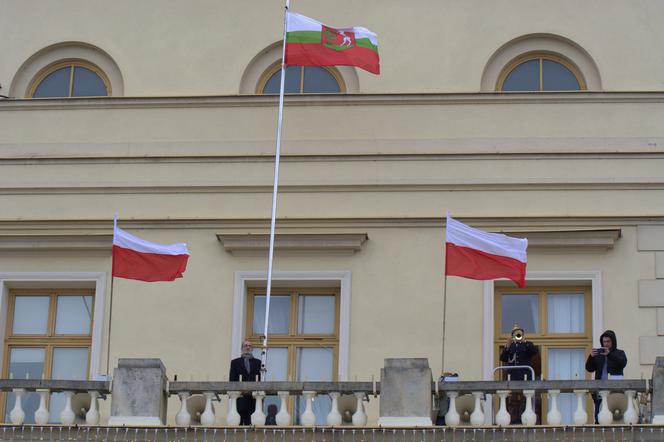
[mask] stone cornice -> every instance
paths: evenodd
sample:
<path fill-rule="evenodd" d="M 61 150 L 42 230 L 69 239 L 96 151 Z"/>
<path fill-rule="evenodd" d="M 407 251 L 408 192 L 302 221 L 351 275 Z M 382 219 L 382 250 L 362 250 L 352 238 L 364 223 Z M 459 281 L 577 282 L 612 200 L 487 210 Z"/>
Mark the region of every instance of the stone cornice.
<path fill-rule="evenodd" d="M 320 233 L 302 234 L 280 233 L 275 236 L 274 248 L 276 252 L 284 252 L 290 254 L 322 254 L 351 255 L 359 251 L 368 238 L 367 233 Z M 225 250 L 235 255 L 263 254 L 269 248 L 269 234 L 250 234 L 220 233 L 216 236 L 223 246 Z"/>
<path fill-rule="evenodd" d="M 0 253 L 17 252 L 98 252 L 111 254 L 112 234 L 32 234 L 28 235 L 14 234 L 0 234 Z"/>
<path fill-rule="evenodd" d="M 499 92 L 472 93 L 392 94 L 359 94 L 299 95 L 287 96 L 285 101 L 287 106 L 308 106 L 407 105 L 467 105 L 566 103 L 576 104 L 585 103 L 664 103 L 664 91 L 622 92 L 584 92 L 499 93 Z M 0 111 L 33 110 L 55 110 L 143 108 L 264 107 L 274 107 L 279 99 L 275 96 L 253 95 L 232 95 L 228 96 L 136 97 L 75 98 L 63 99 L 0 99 Z"/>
<path fill-rule="evenodd" d="M 603 230 L 566 230 L 544 231 L 529 231 L 523 232 L 511 231 L 507 233 L 511 236 L 528 238 L 528 249 L 558 249 L 605 250 L 612 249 L 615 243 L 621 236 L 621 229 L 605 229 Z"/>

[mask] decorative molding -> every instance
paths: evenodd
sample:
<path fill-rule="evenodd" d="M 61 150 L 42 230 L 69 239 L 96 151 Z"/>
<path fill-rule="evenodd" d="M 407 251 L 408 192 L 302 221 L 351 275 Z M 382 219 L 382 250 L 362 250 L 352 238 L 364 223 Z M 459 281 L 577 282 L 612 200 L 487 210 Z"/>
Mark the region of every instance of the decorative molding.
<path fill-rule="evenodd" d="M 273 273 L 273 281 L 284 281 L 296 285 L 303 282 L 329 282 L 339 285 L 340 290 L 338 377 L 338 381 L 347 381 L 349 376 L 350 334 L 351 275 L 351 271 L 278 271 Z M 236 271 L 234 281 L 234 292 L 231 331 L 231 358 L 239 357 L 241 353 L 241 342 L 246 335 L 246 302 L 247 286 L 252 283 L 265 283 L 267 277 L 265 271 Z"/>
<path fill-rule="evenodd" d="M 479 105 L 514 104 L 571 103 L 575 104 L 588 103 L 664 103 L 664 92 L 654 91 L 628 92 L 600 92 L 585 91 L 581 92 L 554 92 L 524 93 L 512 92 L 508 93 L 494 92 L 410 94 L 320 94 L 290 95 L 285 98 L 286 106 L 317 106 L 400 105 L 404 106 L 423 105 L 462 105 L 475 104 Z M 64 99 L 16 99 L 0 100 L 0 111 L 61 109 L 59 110 L 145 108 L 200 108 L 267 107 L 272 108 L 278 103 L 278 96 L 258 95 L 232 95 L 228 96 L 178 97 L 114 97 L 94 98 L 76 97 Z"/>
<path fill-rule="evenodd" d="M 7 252 L 50 252 L 54 251 L 63 252 L 105 252 L 110 254 L 113 234 L 88 234 L 78 235 L 70 234 L 38 234 L 22 235 L 0 234 L 0 253 Z"/>
<path fill-rule="evenodd" d="M 510 236 L 521 237 L 526 237 L 528 240 L 528 249 L 564 249 L 605 250 L 612 249 L 615 243 L 621 236 L 621 229 L 607 229 L 605 230 L 572 230 L 546 231 L 508 232 Z"/>
<path fill-rule="evenodd" d="M 292 254 L 307 254 L 316 253 L 350 255 L 359 251 L 368 238 L 367 233 L 352 233 L 348 234 L 326 233 L 303 234 L 293 233 L 281 233 L 275 236 L 274 248 L 276 252 L 286 252 Z M 225 250 L 234 255 L 264 253 L 269 247 L 269 234 L 242 234 L 224 233 L 216 235 Z"/>

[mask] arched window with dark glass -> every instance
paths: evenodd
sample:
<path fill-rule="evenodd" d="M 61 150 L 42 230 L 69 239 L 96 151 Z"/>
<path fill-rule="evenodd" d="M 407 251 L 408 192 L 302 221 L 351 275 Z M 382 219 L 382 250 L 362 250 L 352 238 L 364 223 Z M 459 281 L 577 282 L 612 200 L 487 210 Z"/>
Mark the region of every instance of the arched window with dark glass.
<path fill-rule="evenodd" d="M 516 58 L 505 67 L 498 80 L 496 90 L 506 92 L 558 91 L 577 91 L 586 89 L 586 85 L 582 75 L 578 68 L 564 58 L 548 54 L 540 54 L 534 53 Z"/>
<path fill-rule="evenodd" d="M 286 72 L 284 89 L 286 94 L 345 93 L 345 87 L 340 74 L 332 67 L 302 66 L 286 66 Z M 257 88 L 257 92 L 261 94 L 278 94 L 280 90 L 281 72 L 281 66 L 279 62 L 265 72 Z"/>
<path fill-rule="evenodd" d="M 56 63 L 45 68 L 35 77 L 30 88 L 29 97 L 34 98 L 75 97 L 95 97 L 111 95 L 110 83 L 104 73 L 96 65 L 80 60 L 70 60 Z"/>

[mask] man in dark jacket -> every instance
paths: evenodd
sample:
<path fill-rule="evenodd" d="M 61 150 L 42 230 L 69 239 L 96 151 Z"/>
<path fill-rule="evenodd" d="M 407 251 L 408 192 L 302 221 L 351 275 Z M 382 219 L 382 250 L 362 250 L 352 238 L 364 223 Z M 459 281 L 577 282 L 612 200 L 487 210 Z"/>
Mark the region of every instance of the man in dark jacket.
<path fill-rule="evenodd" d="M 252 355 L 253 345 L 248 341 L 244 341 L 242 345 L 242 356 L 232 360 L 230 365 L 229 382 L 238 381 L 253 382 L 260 379 L 261 371 L 261 361 Z M 251 415 L 255 410 L 255 400 L 250 393 L 246 393 L 237 399 L 237 410 L 240 415 L 241 419 L 240 425 L 251 425 Z"/>
<path fill-rule="evenodd" d="M 606 330 L 600 337 L 600 341 L 601 347 L 596 349 L 594 347 L 587 359 L 585 368 L 589 372 L 594 372 L 594 378 L 597 380 L 604 380 L 609 379 L 609 375 L 614 376 L 623 375 L 623 370 L 627 363 L 627 358 L 625 352 L 617 348 L 617 341 L 615 333 L 611 330 Z M 595 404 L 595 418 L 596 424 L 601 400 L 596 394 L 592 394 Z"/>
<path fill-rule="evenodd" d="M 507 366 L 528 366 L 532 367 L 532 358 L 538 354 L 538 348 L 531 342 L 526 340 L 524 330 L 515 323 L 510 335 L 500 356 L 500 360 Z M 510 415 L 512 424 L 521 424 L 521 415 L 525 409 L 526 403 L 525 397 L 520 393 L 513 393 L 507 399 L 507 408 Z M 515 381 L 532 380 L 532 372 L 527 368 L 516 368 L 505 371 L 510 375 L 510 379 Z"/>

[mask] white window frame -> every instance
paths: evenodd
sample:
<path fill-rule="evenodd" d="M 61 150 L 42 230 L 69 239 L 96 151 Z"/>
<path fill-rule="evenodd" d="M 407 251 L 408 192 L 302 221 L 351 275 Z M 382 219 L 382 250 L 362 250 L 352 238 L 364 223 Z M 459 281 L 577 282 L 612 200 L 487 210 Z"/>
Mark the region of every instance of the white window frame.
<path fill-rule="evenodd" d="M 295 286 L 302 283 L 311 282 L 328 282 L 332 285 L 338 285 L 340 289 L 340 308 L 338 378 L 341 382 L 348 380 L 349 356 L 350 307 L 351 289 L 351 271 L 281 271 L 273 272 L 272 281 L 287 282 Z M 241 343 L 247 333 L 245 329 L 247 306 L 247 288 L 253 283 L 265 283 L 267 277 L 265 271 L 236 271 L 234 279 L 234 292 L 231 339 L 231 358 L 239 357 L 241 353 Z"/>
<path fill-rule="evenodd" d="M 0 341 L 4 344 L 8 310 L 8 300 L 10 290 L 17 287 L 25 288 L 64 287 L 69 283 L 78 284 L 82 283 L 94 288 L 95 297 L 93 319 L 93 325 L 90 354 L 89 379 L 93 380 L 98 379 L 101 374 L 102 340 L 104 332 L 105 290 L 108 275 L 103 272 L 0 272 Z M 0 367 L 3 363 L 4 352 L 0 352 Z"/>

